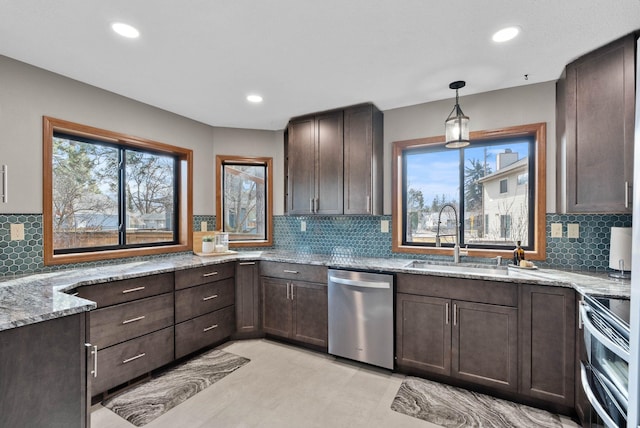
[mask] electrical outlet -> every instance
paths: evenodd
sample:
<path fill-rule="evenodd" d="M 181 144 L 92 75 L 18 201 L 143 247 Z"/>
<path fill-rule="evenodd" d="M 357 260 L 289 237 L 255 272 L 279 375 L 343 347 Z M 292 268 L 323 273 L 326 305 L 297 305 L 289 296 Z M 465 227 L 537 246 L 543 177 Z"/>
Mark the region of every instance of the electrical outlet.
<path fill-rule="evenodd" d="M 563 233 L 562 227 L 562 223 L 552 223 L 551 226 L 551 237 L 554 238 L 561 238 Z"/>
<path fill-rule="evenodd" d="M 10 227 L 10 237 L 12 241 L 19 240 L 24 240 L 24 224 L 11 224 Z"/>
<path fill-rule="evenodd" d="M 302 220 L 300 224 L 300 229 L 302 232 L 306 232 L 306 221 Z"/>
<path fill-rule="evenodd" d="M 568 224 L 567 227 L 567 237 L 570 238 L 579 238 L 579 224 Z"/>
<path fill-rule="evenodd" d="M 208 225 L 206 221 L 202 221 L 201 224 L 201 228 L 200 226 L 201 231 L 206 232 L 207 230 Z"/>
<path fill-rule="evenodd" d="M 381 233 L 389 233 L 389 220 L 381 220 Z"/>

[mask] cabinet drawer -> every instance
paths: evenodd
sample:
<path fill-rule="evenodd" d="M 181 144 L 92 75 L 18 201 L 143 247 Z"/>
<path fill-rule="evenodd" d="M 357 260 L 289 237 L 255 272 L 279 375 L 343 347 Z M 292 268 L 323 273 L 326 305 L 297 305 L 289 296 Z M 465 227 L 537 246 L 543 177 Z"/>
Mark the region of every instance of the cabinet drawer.
<path fill-rule="evenodd" d="M 309 265 L 292 263 L 274 262 L 265 261 L 260 263 L 260 270 L 261 276 L 265 276 L 279 278 L 303 281 L 327 284 L 327 276 L 328 270 L 326 266 Z"/>
<path fill-rule="evenodd" d="M 173 292 L 152 297 L 109 307 L 96 310 L 90 313 L 90 342 L 100 349 L 170 326 L 174 323 L 173 312 L 174 301 Z"/>
<path fill-rule="evenodd" d="M 176 271 L 175 274 L 175 288 L 176 290 L 194 286 L 228 278 L 233 277 L 235 269 L 235 263 L 225 263 L 221 264 L 215 264 L 191 269 Z"/>
<path fill-rule="evenodd" d="M 234 290 L 235 286 L 234 280 L 230 278 L 223 281 L 219 281 L 182 290 L 176 291 L 175 295 L 176 297 L 175 315 L 176 323 L 182 322 L 200 315 L 220 309 L 234 304 L 235 300 Z"/>
<path fill-rule="evenodd" d="M 234 320 L 235 316 L 234 306 L 230 306 L 176 325 L 175 328 L 175 357 L 180 358 L 206 346 L 213 344 L 231 335 L 235 328 Z"/>
<path fill-rule="evenodd" d="M 173 326 L 108 348 L 98 350 L 98 376 L 92 379 L 92 395 L 98 394 L 134 378 L 171 362 L 174 356 L 173 338 L 174 330 Z"/>
<path fill-rule="evenodd" d="M 396 279 L 396 292 L 418 295 L 437 297 L 465 301 L 515 307 L 518 303 L 518 284 L 479 280 L 412 274 L 397 274 Z"/>
<path fill-rule="evenodd" d="M 126 302 L 156 295 L 173 291 L 173 287 L 174 279 L 173 272 L 148 276 L 92 285 L 82 286 L 77 289 L 78 296 L 92 301 L 96 302 L 98 308 Z"/>

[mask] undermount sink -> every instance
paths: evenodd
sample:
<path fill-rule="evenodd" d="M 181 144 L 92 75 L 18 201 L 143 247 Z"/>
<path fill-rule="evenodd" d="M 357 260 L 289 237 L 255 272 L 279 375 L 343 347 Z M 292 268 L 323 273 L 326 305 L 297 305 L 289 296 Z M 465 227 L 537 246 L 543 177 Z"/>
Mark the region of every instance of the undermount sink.
<path fill-rule="evenodd" d="M 450 264 L 439 262 L 414 260 L 410 262 L 403 267 L 407 268 L 433 272 L 472 274 L 495 275 L 500 276 L 508 276 L 509 272 L 505 266 L 486 265 L 462 263 L 454 264 Z"/>

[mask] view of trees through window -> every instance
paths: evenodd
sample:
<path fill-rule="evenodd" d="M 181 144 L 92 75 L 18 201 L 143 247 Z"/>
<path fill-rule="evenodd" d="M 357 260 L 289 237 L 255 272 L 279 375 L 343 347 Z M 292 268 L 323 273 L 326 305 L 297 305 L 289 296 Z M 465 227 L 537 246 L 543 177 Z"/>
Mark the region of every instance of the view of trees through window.
<path fill-rule="evenodd" d="M 53 243 L 54 251 L 63 253 L 67 250 L 114 248 L 122 248 L 133 246 L 173 243 L 177 238 L 175 230 L 176 202 L 176 157 L 150 152 L 54 132 L 52 165 L 53 175 Z"/>
<path fill-rule="evenodd" d="M 534 157 L 534 138 L 512 139 L 474 142 L 469 146 L 455 150 L 438 145 L 433 147 L 418 147 L 403 151 L 403 193 L 405 212 L 405 223 L 404 240 L 406 244 L 419 245 L 435 245 L 439 216 L 440 220 L 439 231 L 443 245 L 453 243 L 456 235 L 456 226 L 453 209 L 448 208 L 442 209 L 447 203 L 455 206 L 461 225 L 460 244 L 488 248 L 514 247 L 514 242 L 520 240 L 526 248 L 532 240 L 533 211 L 531 205 L 533 198 L 534 186 L 528 179 Z"/>
<path fill-rule="evenodd" d="M 223 222 L 222 227 L 225 232 L 229 232 L 229 240 L 267 240 L 266 206 L 267 188 L 266 184 L 267 164 L 244 164 L 226 160 L 222 165 L 223 197 L 222 204 Z"/>

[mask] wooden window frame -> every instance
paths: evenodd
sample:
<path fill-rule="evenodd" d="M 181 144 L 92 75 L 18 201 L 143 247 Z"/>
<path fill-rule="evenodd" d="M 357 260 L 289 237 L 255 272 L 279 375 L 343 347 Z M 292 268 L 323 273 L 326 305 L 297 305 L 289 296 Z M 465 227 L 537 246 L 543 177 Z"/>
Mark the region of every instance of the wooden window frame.
<path fill-rule="evenodd" d="M 223 213 L 222 212 L 222 167 L 225 162 L 234 162 L 246 164 L 253 164 L 267 167 L 266 181 L 266 188 L 267 194 L 265 211 L 266 217 L 266 227 L 267 231 L 265 240 L 248 240 L 244 241 L 236 240 L 229 240 L 229 247 L 269 247 L 273 245 L 273 159 L 270 157 L 255 157 L 224 155 L 216 155 L 216 230 L 222 230 Z"/>
<path fill-rule="evenodd" d="M 154 141 L 50 117 L 43 116 L 43 237 L 44 265 L 54 265 L 85 262 L 187 251 L 192 251 L 192 216 L 193 154 L 192 150 Z M 53 133 L 56 132 L 110 142 L 129 147 L 163 153 L 177 157 L 179 170 L 177 174 L 178 203 L 177 210 L 178 219 L 177 234 L 177 244 L 164 245 L 145 247 L 91 251 L 63 254 L 54 254 L 53 233 Z"/>
<path fill-rule="evenodd" d="M 535 148 L 534 154 L 536 169 L 534 178 L 536 182 L 533 207 L 534 211 L 534 226 L 533 249 L 527 251 L 527 258 L 533 260 L 545 260 L 546 254 L 546 123 L 542 122 L 484 131 L 475 131 L 470 133 L 471 145 L 475 141 L 482 141 L 512 137 L 533 136 Z M 439 255 L 451 255 L 453 251 L 451 248 L 437 248 L 403 244 L 403 223 L 404 210 L 402 206 L 402 156 L 404 150 L 436 144 L 444 144 L 445 136 L 431 137 L 393 142 L 392 151 L 392 215 L 393 223 L 392 252 Z M 512 257 L 512 249 L 498 249 L 468 248 L 468 257 Z"/>

